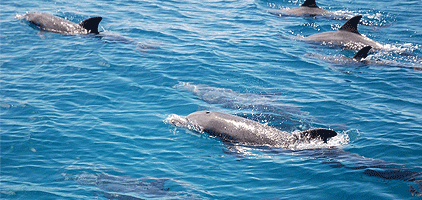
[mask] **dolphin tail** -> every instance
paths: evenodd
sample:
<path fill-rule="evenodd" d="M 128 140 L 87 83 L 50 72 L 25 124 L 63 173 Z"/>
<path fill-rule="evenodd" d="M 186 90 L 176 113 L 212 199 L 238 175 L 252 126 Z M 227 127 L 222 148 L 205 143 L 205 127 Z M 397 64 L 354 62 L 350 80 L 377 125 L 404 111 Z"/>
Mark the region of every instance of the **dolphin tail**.
<path fill-rule="evenodd" d="M 337 135 L 338 134 L 334 131 L 329 129 L 320 128 L 316 128 L 318 129 L 312 129 L 304 131 L 301 133 L 302 135 L 311 139 L 320 139 L 324 141 L 324 143 L 327 143 L 327 139 L 333 137 Z"/>
<path fill-rule="evenodd" d="M 98 34 L 98 26 L 100 22 L 102 19 L 102 17 L 91 17 L 81 22 L 79 25 L 84 28 L 88 30 L 90 34 L 91 33 Z"/>
<path fill-rule="evenodd" d="M 358 15 L 348 20 L 339 30 L 347 31 L 355 33 L 360 34 L 357 29 L 357 25 L 362 17 L 362 15 Z"/>
<path fill-rule="evenodd" d="M 316 4 L 315 0 L 307 0 L 300 6 L 305 7 L 318 7 Z"/>
<path fill-rule="evenodd" d="M 365 59 L 368 55 L 369 50 L 373 47 L 370 46 L 365 46 L 367 47 L 364 47 L 357 52 L 353 58 L 357 60 Z"/>

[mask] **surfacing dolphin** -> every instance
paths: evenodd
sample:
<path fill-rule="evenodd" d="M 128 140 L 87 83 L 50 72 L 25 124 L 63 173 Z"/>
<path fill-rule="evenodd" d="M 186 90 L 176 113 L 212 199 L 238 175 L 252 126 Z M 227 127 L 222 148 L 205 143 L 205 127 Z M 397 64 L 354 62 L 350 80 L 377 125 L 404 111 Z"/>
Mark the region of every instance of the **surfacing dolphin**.
<path fill-rule="evenodd" d="M 372 47 L 370 46 L 366 46 L 364 47 L 357 52 L 353 58 L 354 59 L 358 61 L 362 61 L 360 60 L 367 58 L 368 54 L 368 53 Z"/>
<path fill-rule="evenodd" d="M 288 9 L 272 9 L 268 10 L 269 13 L 274 15 L 281 16 L 305 16 L 312 17 L 319 16 L 332 17 L 340 19 L 344 19 L 347 17 L 339 15 L 324 9 L 320 7 L 316 4 L 315 0 L 306 0 L 300 7 Z"/>
<path fill-rule="evenodd" d="M 361 66 L 363 65 L 368 66 L 383 67 L 387 66 L 394 67 L 410 69 L 420 71 L 422 70 L 422 66 L 415 63 L 413 64 L 403 63 L 392 60 L 381 59 L 376 55 L 369 57 L 368 56 L 369 51 L 373 48 L 370 46 L 366 46 L 358 51 L 353 57 L 347 57 L 343 55 L 323 55 L 315 53 L 308 53 L 303 56 L 307 57 L 314 58 L 326 61 L 335 65 L 343 67 L 357 66 Z M 349 71 L 346 72 L 349 73 Z"/>
<path fill-rule="evenodd" d="M 322 140 L 325 144 L 328 138 L 338 135 L 334 130 L 320 128 L 304 131 L 299 134 L 291 134 L 251 120 L 237 116 L 213 111 L 198 111 L 188 115 L 185 119 L 172 118 L 167 122 L 174 125 L 185 127 L 198 132 L 204 132 L 210 135 L 220 138 L 223 142 L 244 145 L 253 146 L 265 152 L 303 156 L 309 156 L 327 161 L 323 162 L 334 168 L 338 168 L 343 167 L 347 169 L 360 170 L 364 175 L 381 178 L 387 180 L 398 180 L 410 182 L 414 182 L 419 190 L 422 190 L 422 172 L 417 172 L 409 170 L 403 165 L 376 159 L 366 158 L 353 153 L 349 153 L 339 148 L 295 149 L 295 145 L 309 142 L 313 140 Z M 421 196 L 420 192 L 409 184 L 410 192 L 415 196 Z"/>
<path fill-rule="evenodd" d="M 340 46 L 346 48 L 358 50 L 366 46 L 370 46 L 375 49 L 382 49 L 383 45 L 368 38 L 360 34 L 357 29 L 357 25 L 362 17 L 363 16 L 359 15 L 348 20 L 341 28 L 336 31 L 334 31 L 319 33 L 306 37 L 305 36 L 305 40 L 310 41 L 326 44 Z"/>
<path fill-rule="evenodd" d="M 331 12 L 317 6 L 315 0 L 306 0 L 300 7 L 288 9 L 279 9 L 269 10 L 269 13 L 277 15 L 299 15 L 310 16 L 325 15 Z"/>
<path fill-rule="evenodd" d="M 25 19 L 32 24 L 38 27 L 43 31 L 46 31 L 66 34 L 73 35 L 94 34 L 98 34 L 98 26 L 103 17 L 92 17 L 87 19 L 83 21 L 78 24 L 74 23 L 63 18 L 44 13 L 40 13 L 32 12 L 34 13 L 29 13 L 24 16 Z"/>
<path fill-rule="evenodd" d="M 169 123 L 178 126 L 185 126 L 199 132 L 204 132 L 210 135 L 218 137 L 224 142 L 236 143 L 238 144 L 256 146 L 268 146 L 282 148 L 294 148 L 294 146 L 300 143 L 307 142 L 318 139 L 326 143 L 328 138 L 338 135 L 335 131 L 321 128 L 304 131 L 299 134 L 291 134 L 258 122 L 234 115 L 213 111 L 198 111 L 190 114 L 186 117 L 187 123 L 174 119 L 170 120 Z"/>
<path fill-rule="evenodd" d="M 103 39 L 104 42 L 117 42 L 127 44 L 131 44 L 136 46 L 138 50 L 142 51 L 146 49 L 155 49 L 159 47 L 154 46 L 144 43 L 138 41 L 130 38 L 118 35 L 114 33 L 108 31 L 104 31 L 100 33 L 98 30 L 98 26 L 103 17 L 92 17 L 87 19 L 83 21 L 78 24 L 74 23 L 63 18 L 43 13 L 35 13 L 29 13 L 20 18 L 24 18 L 33 25 L 41 29 L 41 31 L 45 31 L 58 33 L 72 35 L 79 35 L 94 34 L 95 37 Z"/>
<path fill-rule="evenodd" d="M 317 54 L 311 53 L 305 54 L 304 56 L 312 58 L 316 58 L 318 59 L 327 61 L 334 64 L 345 65 L 357 65 L 366 64 L 367 62 L 366 57 L 367 59 L 369 51 L 373 48 L 370 46 L 366 46 L 358 51 L 353 57 L 347 57 L 343 55 L 333 55 L 335 56 Z M 369 65 L 373 63 L 369 61 Z"/>

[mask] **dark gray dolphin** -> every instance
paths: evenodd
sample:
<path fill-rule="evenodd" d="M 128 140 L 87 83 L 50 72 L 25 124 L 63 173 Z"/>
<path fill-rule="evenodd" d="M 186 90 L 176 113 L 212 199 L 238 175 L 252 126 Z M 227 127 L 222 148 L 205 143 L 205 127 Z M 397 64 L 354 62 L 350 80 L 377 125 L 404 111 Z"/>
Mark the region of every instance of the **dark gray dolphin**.
<path fill-rule="evenodd" d="M 409 170 L 405 165 L 376 159 L 366 158 L 353 153 L 346 152 L 342 149 L 334 148 L 300 149 L 294 149 L 294 144 L 305 142 L 309 142 L 311 140 L 320 139 L 325 142 L 330 138 L 338 135 L 335 131 L 328 129 L 313 129 L 302 132 L 299 134 L 291 134 L 254 121 L 237 116 L 213 111 L 198 111 L 188 115 L 185 119 L 179 119 L 173 118 L 168 122 L 177 126 L 185 126 L 190 129 L 195 131 L 202 132 L 221 138 L 224 142 L 237 143 L 245 145 L 251 145 L 262 151 L 277 154 L 284 154 L 311 157 L 323 160 L 325 164 L 329 164 L 332 168 L 339 168 L 343 167 L 347 169 L 357 170 L 361 171 L 364 175 L 381 178 L 387 180 L 398 180 L 410 182 L 414 182 L 419 190 L 422 190 L 422 172 Z M 421 196 L 420 192 L 409 184 L 411 194 L 417 196 Z"/>
<path fill-rule="evenodd" d="M 422 70 L 422 66 L 415 63 L 414 65 L 407 64 L 398 62 L 393 60 L 387 60 L 375 57 L 375 56 L 367 59 L 369 51 L 373 48 L 370 46 L 366 46 L 358 51 L 353 57 L 347 57 L 343 55 L 325 55 L 314 53 L 308 53 L 304 55 L 306 57 L 320 59 L 341 67 L 358 66 L 364 65 L 368 66 L 383 67 L 389 66 L 393 67 L 406 68 L 420 71 Z M 347 70 L 347 74 L 351 71 Z"/>
<path fill-rule="evenodd" d="M 345 18 L 344 16 L 339 16 L 331 12 L 320 7 L 316 4 L 315 0 L 306 0 L 300 7 L 288 9 L 271 9 L 267 11 L 271 14 L 272 14 L 280 16 L 288 15 L 307 16 L 313 17 L 316 16 L 327 16 Z"/>
<path fill-rule="evenodd" d="M 363 16 L 359 15 L 348 20 L 341 28 L 336 31 L 333 31 L 315 34 L 305 38 L 306 40 L 311 41 L 341 46 L 347 48 L 358 50 L 366 46 L 370 46 L 375 49 L 382 49 L 383 45 L 368 38 L 360 34 L 357 29 L 357 25 L 362 17 Z"/>
<path fill-rule="evenodd" d="M 360 64 L 364 63 L 369 62 L 369 64 L 374 64 L 370 61 L 365 60 L 365 58 L 367 58 L 369 52 L 372 47 L 370 46 L 366 46 L 358 51 L 353 57 L 347 57 L 343 55 L 333 55 L 335 56 L 328 55 L 314 54 L 312 53 L 306 54 L 303 56 L 324 60 L 333 63 L 343 65 L 351 65 Z"/>
<path fill-rule="evenodd" d="M 291 134 L 258 122 L 234 115 L 211 111 L 198 111 L 188 115 L 186 118 L 188 127 L 196 131 L 208 133 L 210 135 L 220 138 L 225 142 L 237 143 L 242 144 L 256 146 L 267 146 L 283 148 L 289 148 L 293 145 L 303 142 L 307 142 L 313 139 L 319 139 L 326 142 L 328 138 L 338 135 L 335 131 L 327 129 L 313 129 L 301 132 L 300 134 Z M 174 119 L 169 122 L 177 126 L 184 123 Z"/>
<path fill-rule="evenodd" d="M 368 52 L 373 48 L 371 46 L 368 46 L 364 47 L 357 52 L 353 58 L 354 59 L 360 61 L 363 59 L 364 59 L 368 56 Z"/>
<path fill-rule="evenodd" d="M 39 13 L 33 12 L 34 13 L 29 13 L 24 16 L 25 19 L 32 24 L 39 27 L 42 31 L 46 31 L 73 35 L 76 34 L 98 34 L 98 26 L 103 17 L 92 17 L 83 21 L 78 24 L 69 21 L 63 18 L 43 13 Z"/>
<path fill-rule="evenodd" d="M 321 15 L 325 15 L 329 13 L 330 12 L 326 10 L 322 8 L 321 8 L 316 4 L 315 0 L 306 0 L 300 7 L 291 9 L 285 10 L 286 13 L 294 15 L 308 15 L 312 16 Z"/>

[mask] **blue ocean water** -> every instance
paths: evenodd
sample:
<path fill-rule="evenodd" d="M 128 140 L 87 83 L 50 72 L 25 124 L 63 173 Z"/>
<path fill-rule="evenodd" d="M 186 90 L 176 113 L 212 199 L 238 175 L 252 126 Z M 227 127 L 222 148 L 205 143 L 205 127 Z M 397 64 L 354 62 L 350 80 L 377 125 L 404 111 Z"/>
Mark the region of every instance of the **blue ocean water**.
<path fill-rule="evenodd" d="M 280 16 L 269 14 L 266 10 L 297 7 L 304 1 L 260 0 L 232 1 L 156 1 L 47 1 L 31 0 L 23 2 L 4 0 L 1 3 L 0 104 L 1 164 L 0 199 L 418 199 L 417 193 L 409 191 L 411 186 L 420 191 L 417 182 L 366 176 L 352 158 L 380 160 L 405 165 L 406 169 L 418 173 L 422 173 L 422 55 L 421 0 L 397 1 L 316 1 L 320 7 L 349 16 L 363 14 L 363 23 L 358 26 L 359 32 L 384 45 L 387 50 L 371 52 L 367 63 L 344 63 L 338 56 L 353 57 L 354 51 L 303 42 L 300 38 L 317 33 L 338 29 L 345 21 L 336 19 Z M 313 127 L 332 128 L 342 136 L 335 148 L 355 156 L 321 158 L 310 155 L 298 155 L 295 150 L 282 153 L 268 152 L 246 147 L 242 155 L 231 155 L 220 140 L 167 124 L 166 119 L 176 116 L 183 117 L 195 111 L 205 109 L 247 116 L 287 131 L 301 130 Z M 103 16 L 100 26 L 102 37 L 42 33 L 20 18 L 27 12 L 43 12 L 62 17 L 77 23 L 89 17 Z M 334 162 L 358 167 L 335 167 Z"/>

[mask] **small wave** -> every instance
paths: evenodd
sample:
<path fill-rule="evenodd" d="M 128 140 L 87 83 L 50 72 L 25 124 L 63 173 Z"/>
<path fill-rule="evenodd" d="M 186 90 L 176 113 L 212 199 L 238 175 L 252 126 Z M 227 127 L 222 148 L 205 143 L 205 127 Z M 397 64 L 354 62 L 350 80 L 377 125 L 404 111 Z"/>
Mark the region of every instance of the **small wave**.
<path fill-rule="evenodd" d="M 421 45 L 409 43 L 404 44 L 387 44 L 383 45 L 384 51 L 379 51 L 372 55 L 368 56 L 370 60 L 374 61 L 380 65 L 386 65 L 399 67 L 404 68 L 422 69 L 422 58 L 413 52 L 420 50 Z"/>
<path fill-rule="evenodd" d="M 15 18 L 18 19 L 24 19 L 26 14 L 16 14 Z"/>
<path fill-rule="evenodd" d="M 177 127 L 181 127 L 184 128 L 198 132 L 202 132 L 202 131 L 199 126 L 194 125 L 187 120 L 185 116 L 180 116 L 176 114 L 170 114 L 164 121 L 164 123 L 173 125 Z"/>
<path fill-rule="evenodd" d="M 359 24 L 367 26 L 386 27 L 391 26 L 394 19 L 390 17 L 391 16 L 387 14 L 380 11 L 368 10 L 357 11 L 345 10 L 340 10 L 336 11 L 332 11 L 332 13 L 336 16 L 342 16 L 345 18 L 339 18 L 339 20 L 343 20 L 352 18 L 353 17 L 358 15 L 362 15 L 364 17 L 360 20 Z"/>
<path fill-rule="evenodd" d="M 164 121 L 164 123 L 174 125 L 180 127 L 186 127 L 185 125 L 189 124 L 188 123 L 188 122 L 185 117 L 177 115 L 178 114 L 170 114 Z"/>
<path fill-rule="evenodd" d="M 402 44 L 387 44 L 383 45 L 383 50 L 384 48 L 387 52 L 391 52 L 396 54 L 405 55 L 413 55 L 413 52 L 421 48 L 421 45 L 409 43 L 406 43 Z"/>

